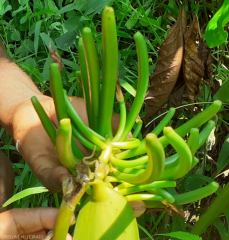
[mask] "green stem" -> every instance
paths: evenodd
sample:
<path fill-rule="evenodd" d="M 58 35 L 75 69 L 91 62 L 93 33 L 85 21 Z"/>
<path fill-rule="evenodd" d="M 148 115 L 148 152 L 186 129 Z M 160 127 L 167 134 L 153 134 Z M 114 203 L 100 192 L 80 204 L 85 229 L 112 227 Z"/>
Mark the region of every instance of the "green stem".
<path fill-rule="evenodd" d="M 146 139 L 146 147 L 148 158 L 148 162 L 145 174 L 151 175 L 150 178 L 144 183 L 149 183 L 157 180 L 163 171 L 164 170 L 165 156 L 163 147 L 160 142 L 156 135 L 152 133 L 149 134 L 148 133 L 145 139 Z"/>
<path fill-rule="evenodd" d="M 66 93 L 64 95 L 64 99 L 66 103 L 67 111 L 69 116 L 74 123 L 85 135 L 91 142 L 102 149 L 104 149 L 106 148 L 106 144 L 99 139 L 95 136 L 92 133 L 84 123 L 79 116 L 72 105 Z"/>
<path fill-rule="evenodd" d="M 163 131 L 167 141 L 172 145 L 177 152 L 179 156 L 179 167 L 177 172 L 174 172 L 173 179 L 177 179 L 182 177 L 187 174 L 190 170 L 192 165 L 192 155 L 190 150 L 188 146 L 184 140 L 170 127 L 165 127 Z"/>
<path fill-rule="evenodd" d="M 145 96 L 147 89 L 149 78 L 148 54 L 146 44 L 143 35 L 139 32 L 137 32 L 134 36 L 135 41 L 136 43 L 138 59 L 138 73 L 139 71 L 138 78 L 138 84 L 136 94 L 134 101 L 134 102 L 128 115 L 126 125 L 120 141 L 125 141 L 135 122 L 142 106 Z"/>
<path fill-rule="evenodd" d="M 130 187 L 134 186 L 135 185 L 125 182 L 124 182 L 120 184 L 113 189 L 117 191 L 119 190 Z"/>
<path fill-rule="evenodd" d="M 205 128 L 200 132 L 199 139 L 199 148 L 206 142 L 211 132 L 215 126 L 215 122 L 211 120 L 207 123 L 207 124 Z"/>
<path fill-rule="evenodd" d="M 222 103 L 221 101 L 217 100 L 213 102 L 213 104 L 206 109 L 201 113 L 196 116 L 180 127 L 175 130 L 181 137 L 183 137 L 188 133 L 190 132 L 191 128 L 198 128 L 210 119 L 220 110 Z M 144 139 L 141 144 L 137 149 L 133 149 L 125 151 L 116 155 L 117 158 L 123 159 L 130 158 L 136 156 L 141 155 L 146 153 L 146 149 L 144 143 Z M 168 144 L 168 142 L 164 136 L 158 139 L 160 140 L 160 141 L 165 148 Z M 205 138 L 201 138 L 201 133 L 200 135 L 200 141 L 201 141 Z M 208 122 L 211 122 L 210 126 L 211 125 L 213 125 L 211 121 Z"/>
<path fill-rule="evenodd" d="M 93 128 L 93 126 L 92 111 L 91 106 L 90 91 L 88 77 L 87 66 L 86 61 L 83 44 L 82 38 L 80 38 L 78 42 L 78 49 L 80 64 L 81 73 L 81 77 L 83 85 L 84 97 L 86 101 L 86 105 L 88 118 L 89 126 L 91 128 Z"/>
<path fill-rule="evenodd" d="M 61 240 L 66 239 L 70 224 L 72 216 L 73 216 L 76 205 L 77 205 L 84 194 L 86 190 L 87 187 L 86 186 L 82 186 L 82 187 L 78 193 L 73 197 L 70 200 L 66 201 L 63 199 L 61 204 L 57 219 L 55 226 L 53 240 Z"/>
<path fill-rule="evenodd" d="M 71 141 L 72 137 L 72 131 L 70 119 L 62 119 L 59 124 L 59 127 L 56 136 L 56 150 L 61 163 L 66 167 L 70 169 L 75 169 L 75 165 L 79 162 L 80 162 L 80 159 L 77 159 L 74 155 L 72 151 L 72 145 Z"/>
<path fill-rule="evenodd" d="M 127 201 L 147 200 L 156 201 L 163 201 L 164 199 L 163 197 L 151 194 L 131 194 L 133 195 L 128 195 L 124 197 L 128 200 Z"/>
<path fill-rule="evenodd" d="M 149 190 L 147 191 L 149 192 L 162 197 L 168 201 L 168 202 L 172 203 L 176 200 L 175 199 L 169 192 L 165 190 L 160 188 L 161 189 L 157 189 Z"/>
<path fill-rule="evenodd" d="M 52 95 L 54 101 L 58 122 L 62 119 L 69 117 L 67 115 L 66 107 L 64 99 L 63 90 L 63 86 L 61 78 L 61 74 L 59 70 L 59 65 L 56 63 L 52 63 L 50 67 L 50 83 L 51 87 Z"/>
<path fill-rule="evenodd" d="M 100 101 L 98 129 L 100 134 L 105 137 L 108 135 L 112 135 L 112 129 L 111 122 L 113 110 L 113 106 L 115 93 L 115 88 L 117 79 L 118 71 L 118 50 L 117 35 L 115 17 L 113 8 L 107 7 L 103 10 L 102 17 L 102 32 L 103 54 L 103 68 L 102 89 L 100 95 Z"/>
<path fill-rule="evenodd" d="M 56 130 L 48 116 L 40 103 L 36 97 L 35 96 L 31 98 L 32 103 L 40 119 L 45 130 L 53 143 L 55 144 L 56 138 Z"/>
<path fill-rule="evenodd" d="M 213 182 L 206 186 L 189 192 L 181 194 L 175 195 L 174 196 L 175 200 L 175 204 L 178 205 L 182 205 L 194 202 L 201 199 L 206 197 L 212 194 L 217 190 L 219 186 L 218 183 L 214 182 Z"/>
<path fill-rule="evenodd" d="M 133 134 L 133 137 L 136 138 L 137 138 L 141 131 L 143 123 L 141 120 L 138 120 L 137 123 L 137 125 Z"/>
<path fill-rule="evenodd" d="M 192 156 L 193 158 L 196 152 L 199 147 L 199 129 L 195 128 L 192 128 L 190 131 L 190 135 L 187 141 L 187 145 L 189 146 Z"/>
<path fill-rule="evenodd" d="M 139 139 L 129 138 L 131 139 L 129 139 L 124 142 L 111 142 L 111 144 L 114 148 L 125 149 L 130 149 L 138 147 L 141 143 Z"/>
<path fill-rule="evenodd" d="M 119 127 L 117 132 L 115 136 L 112 140 L 114 142 L 118 141 L 122 135 L 123 132 L 125 127 L 126 121 L 126 107 L 123 95 L 122 93 L 120 84 L 117 81 L 116 88 L 116 97 L 119 102 L 120 110 L 120 118 Z"/>
<path fill-rule="evenodd" d="M 131 168 L 144 164 L 148 162 L 148 156 L 144 156 L 134 160 L 123 160 L 116 158 L 113 156 L 111 156 L 110 162 L 114 167 L 121 168 Z"/>
<path fill-rule="evenodd" d="M 129 187 L 124 189 L 119 190 L 118 192 L 123 195 L 128 195 L 136 192 L 145 191 L 156 188 L 161 188 L 174 187 L 176 186 L 176 182 L 174 181 L 156 181 L 150 184 L 142 185 L 138 185 L 133 187 Z"/>
<path fill-rule="evenodd" d="M 73 125 L 72 130 L 73 136 L 83 145 L 90 150 L 93 150 L 95 145 L 86 139 Z M 97 145 L 96 150 L 96 151 L 100 151 L 101 150 Z"/>
<path fill-rule="evenodd" d="M 212 204 L 208 208 L 203 215 L 195 225 L 192 229 L 191 232 L 193 234 L 199 235 L 199 236 L 206 231 L 206 230 L 219 216 L 224 210 L 225 208 L 229 206 L 229 200 L 228 202 L 229 196 L 229 183 L 228 183 L 223 190 L 216 198 Z"/>
<path fill-rule="evenodd" d="M 82 36 L 85 55 L 86 56 L 87 68 L 88 77 L 90 90 L 91 102 L 92 115 L 93 123 L 93 130 L 97 131 L 98 127 L 99 113 L 99 104 L 100 84 L 100 74 L 98 57 L 94 41 L 91 33 L 91 29 L 87 27 L 85 27 L 82 32 Z"/>
<path fill-rule="evenodd" d="M 162 131 L 164 127 L 166 127 L 174 115 L 175 113 L 175 108 L 170 108 L 168 112 L 164 118 L 162 120 L 156 127 L 152 132 L 153 133 L 157 135 L 158 136 Z"/>

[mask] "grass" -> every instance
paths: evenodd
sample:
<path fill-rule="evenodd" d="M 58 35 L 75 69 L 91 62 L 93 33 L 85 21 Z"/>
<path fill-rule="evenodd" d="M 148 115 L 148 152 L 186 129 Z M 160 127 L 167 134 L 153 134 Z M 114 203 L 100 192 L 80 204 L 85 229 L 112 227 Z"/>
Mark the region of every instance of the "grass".
<path fill-rule="evenodd" d="M 182 1 L 152 0 L 119 0 L 115 1 L 105 0 L 83 1 L 74 5 L 74 1 L 70 0 L 46 0 L 42 1 L 38 0 L 31 1 L 25 0 L 9 0 L 3 2 L 3 6 L 0 11 L 0 35 L 12 59 L 28 74 L 43 93 L 50 94 L 49 77 L 49 67 L 52 60 L 49 56 L 48 46 L 51 40 L 54 51 L 58 49 L 65 67 L 63 74 L 63 84 L 69 95 L 83 97 L 83 91 L 73 72 L 79 69 L 79 63 L 77 49 L 78 40 L 81 35 L 82 28 L 86 26 L 92 29 L 101 62 L 102 51 L 101 32 L 101 11 L 106 4 L 114 6 L 118 29 L 119 57 L 119 74 L 126 101 L 132 104 L 134 91 L 131 87 L 136 88 L 137 82 L 137 59 L 133 36 L 138 30 L 145 36 L 148 48 L 150 73 L 154 71 L 161 42 L 166 38 L 169 30 L 168 26 L 173 24 L 172 18 L 177 18 Z M 41 185 L 29 168 L 20 157 L 16 151 L 12 138 L 0 128 L 0 147 L 13 161 L 13 165 L 16 176 L 15 181 L 15 193 L 24 189 Z M 172 218 L 163 212 L 155 212 L 149 211 L 137 220 L 142 229 L 146 228 L 152 234 L 154 239 L 164 239 L 156 233 L 165 233 L 173 231 L 185 231 L 186 227 L 190 229 L 191 225 L 176 217 Z M 217 157 L 228 130 L 228 106 L 225 104 L 217 123 L 215 135 L 217 139 L 212 151 L 208 152 L 206 148 L 199 152 L 199 157 L 205 159 L 205 164 L 199 164 L 193 173 L 201 175 L 204 173 L 211 178 L 214 174 Z M 221 5 L 223 1 L 213 1 L 205 5 L 205 1 L 199 1 L 197 5 L 194 0 L 184 5 L 188 12 L 188 22 L 189 24 L 194 13 L 198 13 L 201 33 L 204 33 L 204 29 L 210 19 Z M 223 83 L 227 80 L 229 72 L 228 68 L 229 58 L 228 47 L 226 43 L 212 50 L 214 81 Z M 60 199 L 58 195 L 49 193 L 28 196 L 14 203 L 14 207 L 59 206 Z M 171 126 L 179 126 L 184 120 L 192 118 L 193 114 L 189 108 L 183 108 L 171 122 Z M 212 102 L 212 90 L 207 81 L 202 83 L 199 102 Z M 193 216 L 200 214 L 202 207 L 210 202 L 212 198 L 186 206 Z M 187 177 L 179 182 L 179 190 L 187 190 L 190 186 Z M 144 230 L 140 230 L 141 238 L 146 239 L 147 235 Z M 119 113 L 119 107 L 115 105 L 114 111 Z M 194 181 L 191 185 L 193 189 L 198 183 Z M 140 116 L 144 118 L 145 113 L 143 108 Z M 157 118 L 155 122 L 156 126 L 161 119 Z M 181 105 L 187 104 L 186 97 Z M 210 155 L 213 160 L 208 161 Z M 216 235 L 218 231 L 212 230 Z M 219 179 L 222 183 L 226 180 Z M 207 237 L 203 239 L 212 239 Z"/>

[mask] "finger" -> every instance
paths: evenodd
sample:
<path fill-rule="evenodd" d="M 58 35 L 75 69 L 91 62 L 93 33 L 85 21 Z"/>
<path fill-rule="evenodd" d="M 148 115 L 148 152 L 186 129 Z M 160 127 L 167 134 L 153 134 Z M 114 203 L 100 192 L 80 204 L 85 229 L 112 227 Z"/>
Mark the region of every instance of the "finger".
<path fill-rule="evenodd" d="M 19 142 L 19 150 L 21 154 L 37 178 L 52 192 L 57 192 L 61 191 L 62 185 L 62 181 L 66 178 L 64 177 L 70 176 L 69 170 L 60 163 L 53 145 L 50 140 L 46 135 L 42 133 L 43 128 L 42 130 L 41 126 L 34 126 L 32 130 L 27 130 L 27 133 L 23 136 Z"/>
<path fill-rule="evenodd" d="M 25 234 L 35 232 L 46 229 L 54 229 L 57 217 L 59 210 L 54 208 L 37 208 L 35 209 L 13 209 L 0 214 L 0 223 L 1 221 L 0 229 L 1 229 L 0 233 L 3 235 L 10 235 Z"/>
<path fill-rule="evenodd" d="M 61 191 L 62 186 L 62 181 L 65 177 L 70 176 L 69 172 L 60 162 L 57 156 L 54 145 L 49 138 L 42 125 L 32 105 L 27 105 L 23 108 L 22 108 L 16 113 L 14 126 L 14 136 L 15 140 L 19 140 L 18 145 L 20 153 L 28 164 L 34 173 L 38 178 L 50 191 L 55 192 Z M 49 111 L 49 106 L 47 103 Z"/>

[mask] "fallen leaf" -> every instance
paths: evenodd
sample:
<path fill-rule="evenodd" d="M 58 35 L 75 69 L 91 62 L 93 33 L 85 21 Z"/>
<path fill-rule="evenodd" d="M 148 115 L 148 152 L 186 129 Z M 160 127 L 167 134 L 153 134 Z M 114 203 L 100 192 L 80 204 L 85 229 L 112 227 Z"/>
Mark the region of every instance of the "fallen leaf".
<path fill-rule="evenodd" d="M 199 92 L 199 87 L 201 83 L 201 81 L 204 75 L 204 66 L 199 56 L 197 43 L 196 42 L 198 34 L 198 23 L 196 17 L 194 17 L 193 21 L 188 31 L 187 31 L 184 36 L 185 42 L 184 65 L 183 66 L 185 85 L 186 83 L 186 92 L 189 98 L 189 100 L 192 104 L 197 99 Z"/>
<path fill-rule="evenodd" d="M 201 37 L 199 46 L 198 50 L 198 52 L 200 59 L 201 59 L 204 66 L 204 74 L 203 78 L 207 80 L 208 79 L 212 79 L 212 75 L 213 71 L 212 64 L 211 50 L 203 39 Z"/>
<path fill-rule="evenodd" d="M 179 87 L 178 87 L 176 91 L 175 91 L 171 94 L 170 95 L 168 101 L 168 108 L 173 107 L 177 107 L 182 105 L 183 93 L 185 89 L 185 84 L 183 84 Z M 182 109 L 177 109 L 180 110 Z"/>
<path fill-rule="evenodd" d="M 161 202 L 163 203 L 163 204 L 167 213 L 171 216 L 175 216 L 173 215 L 179 216 L 184 218 L 185 214 L 183 210 L 176 207 L 176 205 L 167 201 L 168 200 L 165 200 Z"/>
<path fill-rule="evenodd" d="M 158 62 L 156 66 L 155 72 L 150 75 L 150 87 L 149 87 L 145 98 L 146 106 L 146 115 L 145 119 L 146 123 L 150 121 L 153 116 L 162 106 L 165 102 L 169 96 L 177 80 L 180 70 L 182 62 L 183 56 L 183 50 L 184 46 L 183 35 L 187 24 L 186 13 L 183 7 L 182 9 L 175 24 L 174 24 L 165 40 L 162 44 L 159 53 Z"/>

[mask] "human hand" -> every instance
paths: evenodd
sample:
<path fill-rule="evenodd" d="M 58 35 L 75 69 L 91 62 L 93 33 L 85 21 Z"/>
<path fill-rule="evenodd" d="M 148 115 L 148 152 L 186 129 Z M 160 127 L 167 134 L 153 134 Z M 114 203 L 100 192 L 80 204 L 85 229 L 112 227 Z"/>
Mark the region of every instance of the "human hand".
<path fill-rule="evenodd" d="M 46 133 L 34 108 L 30 100 L 17 107 L 17 109 L 13 115 L 13 118 L 11 122 L 11 129 L 15 141 L 18 141 L 18 148 L 20 153 L 37 177 L 51 192 L 60 192 L 62 187 L 61 184 L 66 178 L 70 176 L 70 171 L 61 164 L 55 151 L 55 147 Z M 43 95 L 37 96 L 37 97 L 56 128 L 58 126 L 53 99 Z M 84 99 L 75 97 L 71 97 L 70 100 L 84 123 L 88 125 L 86 109 Z M 114 128 L 114 131 L 117 130 L 119 119 L 118 115 L 114 115 L 112 120 Z M 77 144 L 84 155 L 88 154 L 85 148 L 76 140 Z"/>
<path fill-rule="evenodd" d="M 19 239 L 45 239 L 49 230 L 54 230 L 55 224 L 59 210 L 55 208 L 36 208 L 32 209 L 22 208 L 20 209 L 13 209 L 0 214 L 0 240 L 12 238 L 12 237 Z M 72 240 L 72 237 L 68 234 L 66 240 Z M 73 215 L 71 223 L 75 222 L 74 221 L 74 215 Z"/>

